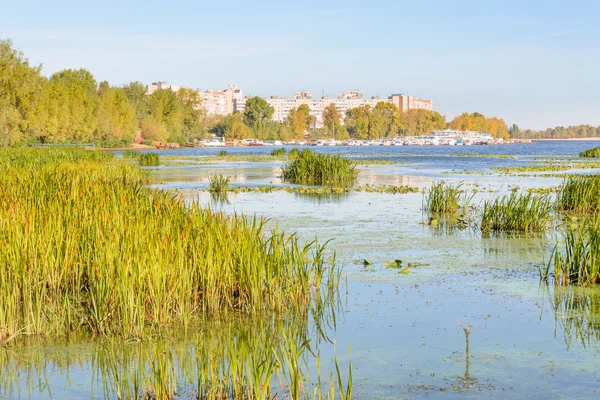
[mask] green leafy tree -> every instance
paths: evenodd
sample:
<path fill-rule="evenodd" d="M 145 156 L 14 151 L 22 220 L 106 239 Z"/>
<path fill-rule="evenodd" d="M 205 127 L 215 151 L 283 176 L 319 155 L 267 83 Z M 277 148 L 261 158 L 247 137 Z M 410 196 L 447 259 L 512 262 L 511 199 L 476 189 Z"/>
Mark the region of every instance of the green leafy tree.
<path fill-rule="evenodd" d="M 267 101 L 262 98 L 258 97 L 252 97 L 246 101 L 245 108 L 244 116 L 244 120 L 249 127 L 254 127 L 257 123 L 271 120 L 274 113 L 274 109 Z"/>
<path fill-rule="evenodd" d="M 32 67 L 20 51 L 14 49 L 10 40 L 0 40 L 0 146 L 14 145 L 20 141 L 30 129 L 29 120 L 35 111 L 35 103 L 42 91 L 44 80 L 40 75 L 41 66 Z"/>
<path fill-rule="evenodd" d="M 400 124 L 399 111 L 395 104 L 387 102 L 378 102 L 370 115 L 369 137 L 373 138 L 392 137 L 396 136 L 400 128 Z"/>
<path fill-rule="evenodd" d="M 369 105 L 366 105 L 346 110 L 346 117 L 344 121 L 344 124 L 347 128 L 350 137 L 361 140 L 368 139 L 369 135 L 369 123 L 372 113 L 372 109 Z"/>

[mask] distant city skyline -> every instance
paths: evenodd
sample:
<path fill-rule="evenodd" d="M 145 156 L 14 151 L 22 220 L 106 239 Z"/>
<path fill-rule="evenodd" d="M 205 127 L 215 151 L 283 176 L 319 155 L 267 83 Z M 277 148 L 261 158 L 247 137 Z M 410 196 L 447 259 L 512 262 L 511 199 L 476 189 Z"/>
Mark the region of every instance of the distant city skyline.
<path fill-rule="evenodd" d="M 597 70 L 600 59 L 600 31 L 596 19 L 600 12 L 600 2 L 587 0 L 560 1 L 523 0 L 391 1 L 374 1 L 367 3 L 356 0 L 322 2 L 313 0 L 295 3 L 266 0 L 260 2 L 232 1 L 226 3 L 179 1 L 118 2 L 113 0 L 92 4 L 71 0 L 50 2 L 35 0 L 27 2 L 4 2 L 0 38 L 10 38 L 34 64 L 44 63 L 43 74 L 48 75 L 64 68 L 87 68 L 98 81 L 107 80 L 114 86 L 137 80 L 147 84 L 159 80 L 196 89 L 224 89 L 234 83 L 248 95 L 287 97 L 297 90 L 308 90 L 320 97 L 323 89 L 329 97 L 350 89 L 360 89 L 366 97 L 403 93 L 432 100 L 436 110 L 450 119 L 462 112 L 477 112 L 502 118 L 509 124 L 515 123 L 524 129 L 585 124 L 600 125 L 600 80 Z"/>

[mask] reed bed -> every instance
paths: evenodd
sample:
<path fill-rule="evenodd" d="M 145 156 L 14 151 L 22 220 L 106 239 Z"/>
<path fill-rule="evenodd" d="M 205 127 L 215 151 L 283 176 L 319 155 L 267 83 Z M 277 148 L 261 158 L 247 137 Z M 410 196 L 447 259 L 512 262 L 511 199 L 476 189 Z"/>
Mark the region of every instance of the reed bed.
<path fill-rule="evenodd" d="M 209 180 L 209 184 L 208 191 L 213 194 L 225 195 L 229 189 L 229 185 L 230 179 L 229 177 L 225 177 L 222 175 L 215 175 L 210 176 Z"/>
<path fill-rule="evenodd" d="M 529 193 L 525 194 L 521 194 L 514 192 L 509 195 L 502 196 L 491 201 L 484 202 L 480 228 L 482 232 L 531 232 L 542 231 L 547 229 L 553 218 L 553 204 L 549 195 L 541 195 Z"/>
<path fill-rule="evenodd" d="M 580 157 L 591 158 L 600 158 L 600 147 L 595 148 L 591 149 L 590 149 L 580 153 L 579 155 Z"/>
<path fill-rule="evenodd" d="M 273 156 L 284 156 L 286 153 L 286 149 L 282 147 L 281 148 L 275 149 L 270 152 L 270 155 Z"/>
<path fill-rule="evenodd" d="M 149 176 L 146 172 L 128 163 L 105 162 L 113 157 L 101 153 L 31 150 L 14 152 L 0 151 L 0 164 L 6 168 L 0 178 L 0 296 L 0 335 L 3 342 L 18 335 L 70 336 L 77 332 L 96 335 L 118 334 L 126 338 L 145 338 L 149 330 L 171 325 L 189 327 L 195 317 L 231 311 L 252 314 L 264 312 L 305 314 L 315 300 L 315 295 L 326 297 L 336 292 L 339 275 L 333 260 L 326 257 L 324 247 L 313 242 L 302 246 L 295 235 L 287 236 L 275 229 L 267 231 L 264 220 L 216 213 L 195 204 L 187 205 L 173 194 L 144 188 Z"/>
<path fill-rule="evenodd" d="M 552 271 L 554 279 L 554 284 L 559 285 L 568 285 L 587 286 L 597 284 L 600 280 L 600 221 L 597 216 L 579 225 L 567 228 L 564 236 L 564 240 L 556 246 L 546 269 L 542 274 L 542 280 L 548 280 Z"/>
<path fill-rule="evenodd" d="M 144 154 L 139 154 L 137 158 L 140 166 L 156 166 L 160 165 L 160 157 L 158 154 L 154 153 L 142 153 Z"/>
<path fill-rule="evenodd" d="M 461 209 L 466 209 L 468 206 L 471 198 L 462 192 L 462 183 L 455 186 L 447 184 L 442 181 L 439 182 L 434 184 L 429 190 L 426 202 L 425 208 L 429 213 L 444 214 L 452 214 L 457 212 Z"/>
<path fill-rule="evenodd" d="M 300 150 L 299 152 L 298 148 L 292 148 L 288 153 L 288 158 L 291 160 L 297 159 L 300 155 Z"/>
<path fill-rule="evenodd" d="M 334 155 L 317 154 L 308 149 L 304 149 L 297 158 L 284 165 L 282 169 L 282 173 L 283 180 L 289 182 L 297 184 L 317 185 L 334 186 L 348 186 L 354 184 L 358 175 L 355 162 L 340 156 Z"/>
<path fill-rule="evenodd" d="M 580 176 L 571 176 L 566 178 L 562 186 L 559 190 L 557 196 L 557 208 L 562 211 L 576 213 L 588 213 L 600 211 L 600 175 L 582 175 Z"/>

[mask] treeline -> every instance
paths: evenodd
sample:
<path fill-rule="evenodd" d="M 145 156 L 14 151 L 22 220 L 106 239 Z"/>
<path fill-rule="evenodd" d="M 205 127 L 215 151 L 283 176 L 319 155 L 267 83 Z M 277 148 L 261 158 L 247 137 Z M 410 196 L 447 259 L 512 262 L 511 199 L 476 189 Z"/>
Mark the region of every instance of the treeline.
<path fill-rule="evenodd" d="M 510 134 L 512 138 L 527 139 L 564 139 L 583 138 L 600 137 L 600 126 L 596 127 L 589 125 L 583 125 L 564 127 L 561 126 L 540 131 L 528 129 L 526 130 L 520 130 L 517 125 L 513 125 L 510 130 Z"/>
<path fill-rule="evenodd" d="M 308 133 L 312 138 L 361 139 L 419 135 L 447 128 L 487 132 L 496 137 L 508 138 L 508 128 L 502 119 L 486 117 L 479 113 L 463 114 L 448 122 L 439 112 L 417 109 L 401 113 L 393 103 L 381 102 L 374 107 L 362 106 L 348 110 L 344 118 L 332 103 L 323 110 L 323 128 L 316 128 L 316 122 L 307 104 L 291 110 L 284 124 L 272 120 L 274 109 L 261 97 L 247 99 L 244 112 L 223 116 L 206 115 L 198 91 L 183 88 L 176 93 L 169 90 L 160 90 L 147 95 L 146 86 L 138 81 L 119 87 L 111 86 L 107 81 L 97 82 L 91 73 L 84 69 L 59 71 L 48 78 L 41 75 L 41 66 L 31 66 L 21 52 L 14 48 L 10 40 L 0 40 L 0 145 L 5 146 L 32 143 L 94 143 L 109 147 L 129 145 L 135 141 L 168 141 L 182 144 L 214 134 L 230 140 L 253 138 L 264 140 L 303 140 Z"/>
<path fill-rule="evenodd" d="M 0 145 L 7 146 L 26 143 L 63 143 L 67 142 L 96 143 L 106 146 L 130 145 L 138 136 L 148 140 L 184 142 L 202 134 L 206 129 L 198 92 L 182 88 L 178 93 L 162 90 L 147 96 L 145 84 L 134 82 L 122 87 L 112 87 L 106 81 L 98 83 L 90 72 L 84 69 L 74 70 L 68 69 L 58 72 L 48 78 L 41 76 L 41 66 L 32 66 L 19 50 L 14 49 L 10 40 L 0 40 Z"/>

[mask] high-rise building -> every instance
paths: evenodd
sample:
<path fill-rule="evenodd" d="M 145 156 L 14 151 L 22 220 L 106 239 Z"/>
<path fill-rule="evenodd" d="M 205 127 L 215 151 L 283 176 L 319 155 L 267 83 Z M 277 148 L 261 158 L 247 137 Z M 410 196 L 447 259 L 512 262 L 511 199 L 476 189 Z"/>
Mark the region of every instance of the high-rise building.
<path fill-rule="evenodd" d="M 405 112 L 409 110 L 416 109 L 424 109 L 429 111 L 433 111 L 432 105 L 432 101 L 418 98 L 401 94 L 392 94 L 389 98 L 398 108 L 400 111 Z"/>
<path fill-rule="evenodd" d="M 238 102 L 243 102 L 244 100 L 243 92 L 234 85 L 229 85 L 227 89 L 224 91 L 226 98 L 226 114 L 230 114 L 237 111 L 237 106 Z"/>
<path fill-rule="evenodd" d="M 158 81 L 160 82 L 154 82 L 150 85 L 147 86 L 147 95 L 150 95 L 156 91 L 161 90 L 170 90 L 174 92 L 178 92 L 181 88 L 181 86 L 171 85 L 166 84 L 166 82 L 162 81 Z"/>

